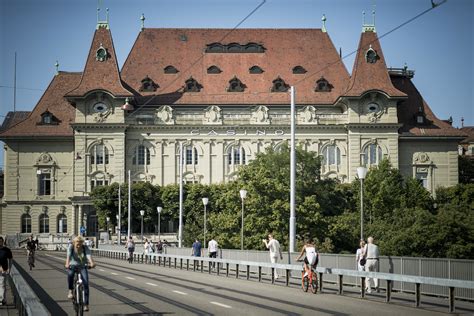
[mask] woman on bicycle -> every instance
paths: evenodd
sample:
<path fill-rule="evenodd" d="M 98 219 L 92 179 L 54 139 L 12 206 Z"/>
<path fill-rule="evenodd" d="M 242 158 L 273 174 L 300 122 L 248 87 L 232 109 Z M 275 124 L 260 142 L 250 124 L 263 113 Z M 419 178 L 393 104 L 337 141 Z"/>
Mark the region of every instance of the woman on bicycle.
<path fill-rule="evenodd" d="M 91 268 L 95 267 L 95 263 L 92 258 L 90 249 L 84 245 L 84 238 L 81 236 L 76 236 L 72 242 L 72 246 L 67 248 L 67 254 L 65 266 L 68 271 L 68 298 L 73 298 L 74 280 L 74 268 L 76 267 L 80 269 L 81 276 L 83 283 L 85 295 L 84 302 L 84 310 L 87 311 L 89 310 L 89 292 L 88 273 L 87 269 L 88 265 Z"/>
<path fill-rule="evenodd" d="M 300 254 L 296 260 L 296 261 L 300 260 L 303 255 L 305 255 L 304 261 L 305 275 L 306 276 L 311 268 L 316 266 L 318 261 L 318 254 L 315 247 L 311 241 L 310 239 L 306 239 Z"/>

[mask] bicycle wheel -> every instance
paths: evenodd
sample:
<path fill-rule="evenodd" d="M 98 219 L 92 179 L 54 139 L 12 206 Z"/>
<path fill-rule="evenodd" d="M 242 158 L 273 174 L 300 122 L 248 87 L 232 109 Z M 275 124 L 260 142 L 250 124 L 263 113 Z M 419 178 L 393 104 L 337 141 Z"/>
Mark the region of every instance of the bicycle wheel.
<path fill-rule="evenodd" d="M 302 281 L 302 285 L 303 291 L 307 292 L 309 287 L 309 281 L 308 276 L 304 276 Z"/>
<path fill-rule="evenodd" d="M 317 275 L 318 274 L 314 273 L 312 274 L 311 289 L 311 290 L 313 294 L 316 294 L 318 289 L 318 282 Z"/>
<path fill-rule="evenodd" d="M 81 284 L 77 286 L 77 306 L 76 315 L 81 316 L 83 316 L 84 312 L 84 289 L 82 284 Z"/>

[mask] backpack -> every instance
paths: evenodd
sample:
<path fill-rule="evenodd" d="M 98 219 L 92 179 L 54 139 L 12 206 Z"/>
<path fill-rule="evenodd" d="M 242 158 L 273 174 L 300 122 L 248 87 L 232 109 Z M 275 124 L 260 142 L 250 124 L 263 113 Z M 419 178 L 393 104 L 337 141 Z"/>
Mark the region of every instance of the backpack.
<path fill-rule="evenodd" d="M 163 245 L 160 241 L 157 245 L 156 243 L 156 247 L 158 251 L 162 251 L 163 247 Z"/>

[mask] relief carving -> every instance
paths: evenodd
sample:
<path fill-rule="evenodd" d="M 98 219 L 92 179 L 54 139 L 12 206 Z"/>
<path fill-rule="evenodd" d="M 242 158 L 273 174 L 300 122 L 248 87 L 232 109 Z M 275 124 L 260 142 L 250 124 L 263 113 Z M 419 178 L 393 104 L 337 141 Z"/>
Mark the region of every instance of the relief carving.
<path fill-rule="evenodd" d="M 268 112 L 268 108 L 265 106 L 258 106 L 252 113 L 252 122 L 260 124 L 270 124 L 270 120 Z"/>
<path fill-rule="evenodd" d="M 423 152 L 419 153 L 415 153 L 414 155 L 413 162 L 415 164 L 424 164 L 431 163 L 430 158 L 427 153 Z"/>
<path fill-rule="evenodd" d="M 156 115 L 158 119 L 162 122 L 166 124 L 170 124 L 170 125 L 175 123 L 175 119 L 173 115 L 173 109 L 168 105 L 164 105 L 157 110 Z"/>
<path fill-rule="evenodd" d="M 302 116 L 302 122 L 307 123 L 318 123 L 318 121 L 316 115 L 316 110 L 314 106 L 307 106 L 303 109 L 302 113 L 301 118 Z"/>
<path fill-rule="evenodd" d="M 205 109 L 204 118 L 203 123 L 212 124 L 222 124 L 222 110 L 217 106 L 213 105 Z"/>

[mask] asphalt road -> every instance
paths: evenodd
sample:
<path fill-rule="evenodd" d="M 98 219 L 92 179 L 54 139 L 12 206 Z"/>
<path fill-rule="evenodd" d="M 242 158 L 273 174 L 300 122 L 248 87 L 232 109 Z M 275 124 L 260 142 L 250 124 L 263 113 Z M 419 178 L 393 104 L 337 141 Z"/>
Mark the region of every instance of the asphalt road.
<path fill-rule="evenodd" d="M 344 296 L 336 295 L 330 288 L 316 295 L 304 292 L 296 285 L 287 288 L 283 283 L 274 285 L 230 277 L 211 275 L 203 273 L 158 266 L 141 264 L 102 258 L 95 258 L 98 265 L 96 269 L 89 270 L 90 286 L 90 315 L 161 315 L 165 314 L 186 315 L 405 315 L 423 315 L 444 314 L 447 310 L 447 302 L 436 299 L 433 304 L 424 304 L 422 309 L 413 308 L 413 297 L 401 295 L 389 304 L 383 302 L 383 294 L 370 296 L 365 299 L 359 298 L 357 290 L 346 291 Z M 73 315 L 73 305 L 67 297 L 67 285 L 66 272 L 64 268 L 65 254 L 57 252 L 37 252 L 36 266 L 31 272 L 27 270 L 26 258 L 23 253 L 14 253 L 17 262 L 24 271 L 27 282 L 31 285 L 52 315 Z M 474 304 L 464 303 L 465 307 L 457 310 L 463 313 L 473 313 Z"/>

